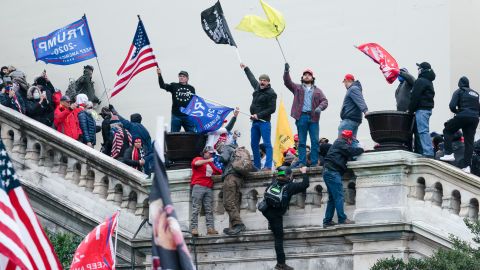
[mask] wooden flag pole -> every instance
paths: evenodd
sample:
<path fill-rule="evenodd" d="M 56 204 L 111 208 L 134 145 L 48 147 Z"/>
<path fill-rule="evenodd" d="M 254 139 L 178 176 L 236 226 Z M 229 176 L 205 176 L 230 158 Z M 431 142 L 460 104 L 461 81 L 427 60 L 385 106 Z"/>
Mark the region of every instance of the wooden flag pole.
<path fill-rule="evenodd" d="M 276 40 L 281 52 L 284 59 L 285 63 L 287 63 L 287 60 L 285 56 L 284 52 L 280 43 L 278 37 L 275 37 Z"/>

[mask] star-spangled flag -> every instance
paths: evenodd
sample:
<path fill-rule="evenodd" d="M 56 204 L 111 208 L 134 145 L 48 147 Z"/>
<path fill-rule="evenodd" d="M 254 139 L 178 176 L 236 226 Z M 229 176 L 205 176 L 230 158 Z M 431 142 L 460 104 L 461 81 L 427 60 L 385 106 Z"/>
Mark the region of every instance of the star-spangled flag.
<path fill-rule="evenodd" d="M 0 139 L 0 265 L 1 269 L 17 269 L 28 270 L 39 269 L 52 270 L 63 269 L 48 238 L 42 228 L 31 206 L 28 198 L 22 187 L 9 158 L 3 142 Z"/>
<path fill-rule="evenodd" d="M 380 69 L 384 75 L 388 83 L 393 83 L 397 78 L 399 74 L 399 69 L 398 64 L 394 58 L 380 45 L 375 43 L 368 43 L 360 45 L 355 47 L 368 56 L 376 63 L 380 65 Z"/>
<path fill-rule="evenodd" d="M 113 92 L 110 97 L 113 97 L 123 90 L 134 76 L 143 71 L 153 67 L 158 67 L 158 63 L 156 61 L 155 55 L 153 54 L 153 50 L 150 46 L 150 42 L 144 27 L 142 20 L 139 19 L 138 25 L 136 31 L 133 41 L 126 58 L 117 72 L 118 79 L 114 86 Z"/>

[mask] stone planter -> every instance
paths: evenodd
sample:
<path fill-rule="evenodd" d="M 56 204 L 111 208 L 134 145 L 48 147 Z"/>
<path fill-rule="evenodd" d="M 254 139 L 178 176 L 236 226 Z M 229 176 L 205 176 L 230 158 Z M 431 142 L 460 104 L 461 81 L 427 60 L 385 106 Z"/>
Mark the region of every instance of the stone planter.
<path fill-rule="evenodd" d="M 371 137 L 378 144 L 373 148 L 378 151 L 399 150 L 409 150 L 408 145 L 411 145 L 412 133 L 413 115 L 405 112 L 395 111 L 378 111 L 374 112 L 371 112 L 366 115 L 369 125 Z"/>
<path fill-rule="evenodd" d="M 198 156 L 205 146 L 207 137 L 205 134 L 201 134 L 190 132 L 166 132 L 165 135 L 165 147 L 167 163 L 166 164 L 168 169 L 179 169 L 190 168 L 192 159 Z"/>

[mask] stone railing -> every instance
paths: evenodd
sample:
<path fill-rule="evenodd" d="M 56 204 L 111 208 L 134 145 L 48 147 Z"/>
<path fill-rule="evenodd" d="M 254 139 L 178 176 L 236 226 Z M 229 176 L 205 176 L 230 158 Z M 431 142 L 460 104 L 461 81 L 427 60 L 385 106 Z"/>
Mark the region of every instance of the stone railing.
<path fill-rule="evenodd" d="M 102 198 L 115 204 L 120 208 L 140 216 L 144 215 L 148 204 L 148 190 L 144 187 L 148 182 L 145 175 L 122 163 L 104 155 L 99 152 L 28 117 L 0 105 L 0 120 L 1 138 L 14 161 L 21 166 L 34 169 L 38 174 L 50 174 L 67 180 Z"/>

